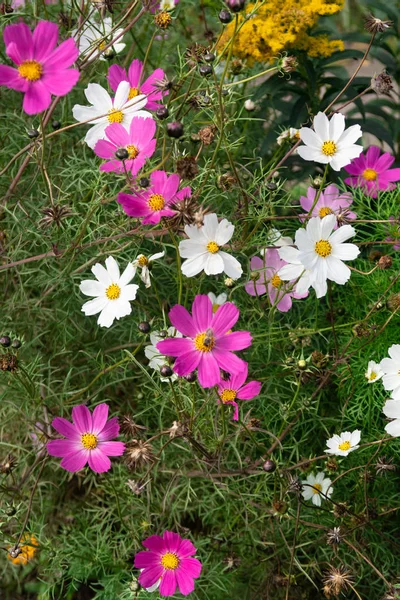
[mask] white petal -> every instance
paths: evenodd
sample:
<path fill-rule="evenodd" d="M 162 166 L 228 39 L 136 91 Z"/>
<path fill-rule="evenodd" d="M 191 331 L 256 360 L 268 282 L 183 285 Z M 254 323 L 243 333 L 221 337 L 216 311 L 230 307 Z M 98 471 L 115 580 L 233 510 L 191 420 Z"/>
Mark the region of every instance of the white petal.
<path fill-rule="evenodd" d="M 362 131 L 360 125 L 357 124 L 350 127 L 337 139 L 337 145 L 339 152 L 343 148 L 353 145 L 362 135 Z"/>
<path fill-rule="evenodd" d="M 320 239 L 327 240 L 330 236 L 336 224 L 336 217 L 334 214 L 330 214 L 321 219 L 320 226 L 320 235 L 321 235 Z"/>
<path fill-rule="evenodd" d="M 132 307 L 129 301 L 122 295 L 117 299 L 119 300 L 112 301 L 114 313 L 116 318 L 119 319 L 125 316 L 128 316 L 132 311 Z"/>
<path fill-rule="evenodd" d="M 313 126 L 316 133 L 319 138 L 324 142 L 329 140 L 329 120 L 326 115 L 326 114 L 320 111 L 314 118 L 313 122 Z"/>
<path fill-rule="evenodd" d="M 320 162 L 319 159 L 321 155 L 321 151 L 314 148 L 306 146 L 300 146 L 297 150 L 298 155 L 305 160 L 309 161 L 313 161 Z"/>
<path fill-rule="evenodd" d="M 85 280 L 80 283 L 80 291 L 85 295 L 94 297 L 103 296 L 105 295 L 105 286 L 98 281 L 94 280 Z"/>
<path fill-rule="evenodd" d="M 326 259 L 327 271 L 327 278 L 337 283 L 337 284 L 344 285 L 349 279 L 351 275 L 351 271 L 343 262 L 332 256 L 330 256 Z"/>
<path fill-rule="evenodd" d="M 204 267 L 204 270 L 207 275 L 214 275 L 222 273 L 224 270 L 224 263 L 223 259 L 220 255 L 220 252 L 214 254 L 208 253 L 208 257 Z"/>
<path fill-rule="evenodd" d="M 327 281 L 325 280 L 323 281 L 315 281 L 311 284 L 314 289 L 316 293 L 316 297 L 319 298 L 324 297 L 327 293 Z"/>
<path fill-rule="evenodd" d="M 348 243 L 343 243 L 345 244 L 340 244 L 333 247 L 332 254 L 331 256 L 337 259 L 344 260 L 351 260 L 355 259 L 359 255 L 360 251 L 358 247 L 354 244 Z"/>
<path fill-rule="evenodd" d="M 108 287 L 112 282 L 110 276 L 108 272 L 104 267 L 104 266 L 99 263 L 94 264 L 91 269 L 92 272 L 98 280 L 103 286 Z"/>
<path fill-rule="evenodd" d="M 399 437 L 400 435 L 400 419 L 396 419 L 385 426 L 385 431 L 390 435 L 394 437 Z"/>
<path fill-rule="evenodd" d="M 112 102 L 111 98 L 109 94 L 101 85 L 93 83 L 89 83 L 88 86 L 84 92 L 87 99 L 95 108 L 99 110 L 99 114 L 103 114 L 107 112 L 112 109 Z"/>
<path fill-rule="evenodd" d="M 204 220 L 204 224 L 202 228 L 205 236 L 208 241 L 215 241 L 217 233 L 218 225 L 218 219 L 217 214 L 213 213 L 205 215 Z"/>
<path fill-rule="evenodd" d="M 184 240 L 179 243 L 179 250 L 181 258 L 192 258 L 196 256 L 201 256 L 209 253 L 207 249 L 205 244 L 199 243 L 190 239 Z"/>
<path fill-rule="evenodd" d="M 314 493 L 312 499 L 312 503 L 317 506 L 320 507 L 321 505 L 321 498 L 320 494 L 316 493 Z"/>
<path fill-rule="evenodd" d="M 130 91 L 130 83 L 127 81 L 121 81 L 119 84 L 114 97 L 113 104 L 114 109 L 119 109 L 123 107 L 127 102 Z"/>
<path fill-rule="evenodd" d="M 302 128 L 300 131 L 300 138 L 304 144 L 312 149 L 316 149 L 319 151 L 321 150 L 322 140 L 318 136 L 312 129 L 308 128 Z"/>
<path fill-rule="evenodd" d="M 294 280 L 301 276 L 304 270 L 304 266 L 300 264 L 300 265 L 289 264 L 282 267 L 277 273 L 280 278 L 285 281 L 289 281 Z"/>
<path fill-rule="evenodd" d="M 361 439 L 361 431 L 359 430 L 354 430 L 351 434 L 350 440 L 352 447 L 358 445 Z"/>
<path fill-rule="evenodd" d="M 159 259 L 164 257 L 165 253 L 165 251 L 161 251 L 163 252 L 156 253 L 150 256 L 149 258 L 149 262 L 152 262 Z"/>
<path fill-rule="evenodd" d="M 386 416 L 390 418 L 399 419 L 400 419 L 400 401 L 396 400 L 387 400 L 382 410 L 385 415 Z"/>
<path fill-rule="evenodd" d="M 105 134 L 105 129 L 108 125 L 107 119 L 102 119 L 99 123 L 90 128 L 85 137 L 85 141 L 92 150 L 100 139 L 105 139 L 106 135 Z"/>
<path fill-rule="evenodd" d="M 139 286 L 135 284 L 130 284 L 125 286 L 122 290 L 121 296 L 124 300 L 131 301 L 135 299 Z"/>
<path fill-rule="evenodd" d="M 121 287 L 127 285 L 134 277 L 136 273 L 136 269 L 133 265 L 132 263 L 128 263 L 128 264 L 121 276 L 119 280 L 119 284 Z"/>
<path fill-rule="evenodd" d="M 107 297 L 98 297 L 94 299 L 87 302 L 82 306 L 82 310 L 86 316 L 90 316 L 101 312 L 108 303 Z"/>
<path fill-rule="evenodd" d="M 208 253 L 191 258 L 189 258 L 183 262 L 181 269 L 183 274 L 188 277 L 192 277 L 203 271 L 206 261 L 207 261 Z"/>
<path fill-rule="evenodd" d="M 314 243 L 324 238 L 321 234 L 322 223 L 331 216 L 335 219 L 334 215 L 328 215 L 324 220 L 320 219 L 320 217 L 313 217 L 308 221 L 306 229 L 306 233 L 310 241 Z M 297 232 L 301 238 L 303 235 L 301 232 L 305 230 L 301 230 Z M 303 242 L 303 248 L 298 247 L 301 251 L 305 247 Z M 297 236 L 296 240 L 297 242 Z"/>
<path fill-rule="evenodd" d="M 400 368 L 400 344 L 394 344 L 388 349 L 388 353 L 391 358 L 397 361 L 399 361 L 399 370 Z"/>
<path fill-rule="evenodd" d="M 74 105 L 72 110 L 73 116 L 76 120 L 80 122 L 85 121 L 92 119 L 93 120 L 88 122 L 95 122 L 98 116 L 103 113 L 100 112 L 95 108 L 91 106 L 90 107 L 79 105 Z"/>
<path fill-rule="evenodd" d="M 112 301 L 109 301 L 105 307 L 101 312 L 98 318 L 97 323 L 102 327 L 110 328 L 113 323 L 116 317 L 115 316 L 115 312 L 113 308 L 112 307 Z"/>
<path fill-rule="evenodd" d="M 329 124 L 329 138 L 326 139 L 332 141 L 337 142 L 342 135 L 345 129 L 345 118 L 343 114 L 339 113 L 335 113 L 332 117 Z"/>
<path fill-rule="evenodd" d="M 343 225 L 335 231 L 332 234 L 329 241 L 333 245 L 339 244 L 347 240 L 352 237 L 356 234 L 356 230 L 350 225 Z"/>
<path fill-rule="evenodd" d="M 105 262 L 107 270 L 111 279 L 113 283 L 118 283 L 120 279 L 120 272 L 118 264 L 114 258 L 115 257 L 109 256 L 106 260 Z"/>
<path fill-rule="evenodd" d="M 126 99 L 124 105 L 124 112 L 135 113 L 135 116 L 141 116 L 137 113 L 145 113 L 144 118 L 153 118 L 151 113 L 142 110 L 146 105 L 148 100 L 146 95 L 141 94 L 137 96 L 130 100 Z M 128 94 L 129 96 L 130 87 L 128 90 Z"/>
<path fill-rule="evenodd" d="M 217 229 L 216 234 L 215 240 L 218 245 L 221 246 L 227 243 L 232 237 L 234 232 L 235 226 L 228 221 L 227 219 L 223 219 L 219 224 Z"/>
<path fill-rule="evenodd" d="M 294 264 L 301 264 L 299 258 L 299 250 L 290 246 L 283 246 L 278 249 L 278 252 L 281 259 L 284 260 L 289 263 Z"/>
<path fill-rule="evenodd" d="M 241 277 L 243 271 L 241 266 L 238 260 L 226 252 L 220 251 L 219 253 L 223 260 L 224 264 L 224 271 L 227 276 L 235 280 Z"/>

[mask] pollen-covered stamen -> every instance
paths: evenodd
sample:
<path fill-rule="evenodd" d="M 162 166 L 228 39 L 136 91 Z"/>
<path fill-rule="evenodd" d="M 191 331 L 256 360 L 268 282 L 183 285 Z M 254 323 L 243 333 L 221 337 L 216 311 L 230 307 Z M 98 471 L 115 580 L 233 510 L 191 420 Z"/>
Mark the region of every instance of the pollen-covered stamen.
<path fill-rule="evenodd" d="M 142 254 L 138 256 L 137 261 L 138 266 L 142 267 L 142 268 L 149 265 L 149 261 L 147 257 L 144 255 Z"/>
<path fill-rule="evenodd" d="M 38 62 L 34 60 L 23 61 L 18 68 L 19 75 L 29 81 L 36 81 L 40 79 L 43 73 L 43 69 L 42 65 Z"/>
<path fill-rule="evenodd" d="M 327 207 L 322 207 L 319 211 L 319 217 L 322 218 L 330 214 L 333 214 L 333 212 L 331 208 Z"/>
<path fill-rule="evenodd" d="M 319 241 L 315 243 L 315 247 L 314 248 L 316 253 L 323 258 L 325 258 L 329 256 L 332 252 L 332 246 L 328 240 L 319 240 Z"/>
<path fill-rule="evenodd" d="M 315 483 L 313 484 L 312 485 L 312 490 L 313 494 L 320 494 L 320 493 L 322 490 L 322 485 L 319 483 Z"/>
<path fill-rule="evenodd" d="M 114 109 L 113 109 L 109 111 L 108 115 L 108 119 L 109 123 L 122 123 L 123 121 L 124 116 L 122 111 Z"/>
<path fill-rule="evenodd" d="M 128 158 L 132 160 L 136 158 L 137 157 L 139 153 L 139 149 L 134 145 L 129 145 L 125 148 L 128 152 Z"/>
<path fill-rule="evenodd" d="M 81 441 L 84 448 L 88 450 L 92 450 L 96 448 L 98 443 L 97 437 L 94 434 L 90 433 L 86 433 L 81 436 Z"/>
<path fill-rule="evenodd" d="M 140 95 L 140 91 L 138 88 L 132 87 L 131 86 L 130 91 L 128 97 L 129 101 L 130 100 L 134 98 L 139 95 Z"/>
<path fill-rule="evenodd" d="M 220 398 L 223 403 L 231 402 L 235 400 L 237 396 L 237 394 L 236 390 L 230 389 L 225 389 L 219 394 Z"/>
<path fill-rule="evenodd" d="M 378 173 L 373 169 L 368 168 L 363 171 L 363 178 L 368 181 L 374 181 L 377 179 Z"/>
<path fill-rule="evenodd" d="M 217 253 L 219 251 L 219 247 L 217 243 L 214 241 L 210 241 L 207 245 L 206 247 L 209 252 L 213 254 Z"/>
<path fill-rule="evenodd" d="M 196 335 L 194 342 L 196 349 L 202 352 L 210 352 L 215 345 L 215 339 L 211 331 L 207 331 Z"/>
<path fill-rule="evenodd" d="M 372 381 L 376 379 L 377 375 L 377 373 L 373 371 L 372 371 L 369 376 L 369 380 Z"/>
<path fill-rule="evenodd" d="M 161 558 L 161 565 L 167 570 L 174 570 L 178 568 L 179 564 L 179 559 L 177 555 L 173 553 L 167 552 Z"/>
<path fill-rule="evenodd" d="M 351 448 L 351 444 L 350 441 L 345 441 L 338 445 L 339 450 L 343 451 L 347 451 Z"/>
<path fill-rule="evenodd" d="M 155 211 L 159 211 L 163 209 L 165 205 L 165 201 L 162 195 L 158 194 L 151 194 L 148 200 L 148 205 L 151 210 Z"/>
<path fill-rule="evenodd" d="M 279 288 L 281 286 L 282 282 L 281 278 L 276 274 L 274 274 L 270 281 L 271 285 L 275 288 Z"/>
<path fill-rule="evenodd" d="M 103 51 L 105 49 L 106 45 L 107 45 L 105 40 L 102 40 L 98 45 L 98 47 L 99 51 Z"/>
<path fill-rule="evenodd" d="M 121 289 L 118 284 L 112 283 L 106 290 L 106 295 L 109 300 L 115 300 L 119 298 L 121 293 Z"/>
<path fill-rule="evenodd" d="M 337 147 L 334 141 L 327 141 L 323 143 L 322 148 L 322 153 L 326 155 L 327 156 L 333 156 L 337 151 Z"/>

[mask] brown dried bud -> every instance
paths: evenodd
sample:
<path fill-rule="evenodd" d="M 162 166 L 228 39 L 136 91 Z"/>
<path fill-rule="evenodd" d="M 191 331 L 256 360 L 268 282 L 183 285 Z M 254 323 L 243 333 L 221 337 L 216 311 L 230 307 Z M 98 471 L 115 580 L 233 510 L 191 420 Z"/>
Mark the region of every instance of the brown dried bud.
<path fill-rule="evenodd" d="M 324 355 L 321 351 L 316 350 L 312 352 L 311 356 L 312 364 L 318 368 L 322 368 L 326 365 L 328 360 L 328 356 Z"/>
<path fill-rule="evenodd" d="M 391 257 L 387 255 L 381 257 L 378 262 L 378 268 L 382 269 L 382 270 L 391 268 L 392 266 L 393 261 Z"/>
<path fill-rule="evenodd" d="M 387 308 L 393 312 L 394 312 L 400 309 L 400 293 L 395 293 L 397 294 L 393 294 L 388 298 L 387 303 Z"/>
<path fill-rule="evenodd" d="M 375 467 L 377 475 L 382 475 L 384 472 L 395 471 L 397 470 L 397 466 L 393 463 L 393 459 L 392 457 L 388 458 L 384 456 L 377 458 L 377 464 L 376 462 Z"/>
<path fill-rule="evenodd" d="M 297 68 L 298 64 L 296 57 L 292 56 L 285 56 L 282 60 L 281 62 L 280 69 L 284 72 L 288 73 L 293 71 Z"/>
<path fill-rule="evenodd" d="M 236 177 L 229 172 L 220 176 L 217 181 L 217 187 L 222 190 L 225 191 L 229 191 L 237 182 L 237 181 Z"/>
<path fill-rule="evenodd" d="M 172 22 L 172 18 L 170 14 L 166 11 L 163 11 L 155 15 L 154 20 L 155 25 L 159 28 L 164 30 L 168 28 Z"/>
<path fill-rule="evenodd" d="M 1 356 L 0 357 L 0 370 L 2 371 L 15 372 L 18 368 L 18 360 L 16 356 L 12 354 L 6 354 Z"/>
<path fill-rule="evenodd" d="M 337 459 L 334 457 L 329 457 L 326 463 L 326 467 L 328 471 L 332 472 L 336 472 L 338 470 L 338 466 Z"/>
<path fill-rule="evenodd" d="M 345 516 L 348 512 L 346 503 L 336 503 L 334 506 L 333 513 L 336 519 L 337 518 L 341 518 Z"/>
<path fill-rule="evenodd" d="M 227 557 L 223 560 L 223 563 L 227 565 L 224 571 L 229 571 L 239 566 L 241 562 L 241 559 L 236 557 L 232 555 Z"/>
<path fill-rule="evenodd" d="M 273 501 L 272 505 L 275 512 L 276 513 L 281 514 L 281 515 L 286 513 L 288 508 L 288 504 L 285 502 L 279 499 Z"/>
<path fill-rule="evenodd" d="M 169 430 L 169 434 L 170 438 L 181 437 L 183 437 L 188 430 L 186 425 L 182 424 L 181 422 L 175 421 L 174 420 L 173 424 Z"/>
<path fill-rule="evenodd" d="M 146 430 L 146 427 L 136 424 L 133 420 L 129 415 L 123 415 L 119 420 L 121 433 L 130 436 L 136 436 L 140 435 L 141 431 Z"/>
<path fill-rule="evenodd" d="M 199 171 L 196 158 L 191 156 L 186 156 L 178 159 L 176 165 L 176 170 L 180 177 L 183 179 L 191 180 L 195 178 Z"/>
<path fill-rule="evenodd" d="M 340 544 L 343 538 L 342 539 L 341 528 L 339 527 L 335 527 L 327 533 L 327 543 L 330 545 L 335 545 Z"/>
<path fill-rule="evenodd" d="M 68 206 L 54 205 L 54 206 L 46 208 L 42 212 L 44 216 L 39 222 L 39 225 L 43 227 L 49 227 L 54 224 L 58 227 L 60 227 L 63 220 L 73 215 L 73 211 Z"/>
<path fill-rule="evenodd" d="M 143 466 L 150 464 L 154 461 L 154 457 L 153 450 L 152 446 L 146 442 L 139 440 L 133 440 L 126 445 L 126 451 L 124 457 L 125 462 L 128 468 L 134 470 Z"/>
<path fill-rule="evenodd" d="M 365 19 L 364 25 L 366 30 L 371 33 L 384 32 L 393 25 L 392 21 L 386 20 L 382 20 L 373 16 L 374 15 L 370 14 Z"/>
<path fill-rule="evenodd" d="M 378 94 L 386 95 L 390 95 L 390 93 L 393 89 L 392 78 L 387 74 L 385 70 L 380 73 L 374 75 L 371 79 L 371 86 L 374 91 Z"/>
<path fill-rule="evenodd" d="M 0 464 L 0 473 L 3 474 L 7 475 L 9 474 L 16 468 L 17 464 L 17 459 L 14 455 L 10 454 L 8 454 L 8 455 Z"/>
<path fill-rule="evenodd" d="M 215 127 L 211 126 L 206 126 L 201 129 L 200 128 L 199 135 L 200 139 L 204 146 L 206 146 L 210 145 L 213 141 L 215 137 Z"/>
<path fill-rule="evenodd" d="M 383 255 L 381 251 L 377 250 L 373 250 L 369 253 L 368 258 L 371 262 L 375 262 L 379 260 Z"/>

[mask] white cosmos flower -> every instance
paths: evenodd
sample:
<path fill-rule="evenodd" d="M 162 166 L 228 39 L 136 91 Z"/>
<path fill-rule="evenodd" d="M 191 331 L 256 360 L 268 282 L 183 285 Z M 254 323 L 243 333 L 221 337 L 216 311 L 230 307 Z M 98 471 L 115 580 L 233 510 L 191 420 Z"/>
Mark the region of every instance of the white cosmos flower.
<path fill-rule="evenodd" d="M 341 168 L 350 163 L 351 159 L 357 158 L 361 153 L 363 149 L 361 145 L 355 145 L 355 142 L 361 137 L 362 133 L 360 125 L 354 125 L 345 130 L 345 118 L 343 114 L 339 113 L 334 114 L 330 121 L 324 113 L 320 112 L 314 118 L 313 124 L 314 130 L 304 127 L 300 129 L 300 137 L 305 145 L 298 148 L 298 153 L 303 159 L 320 163 L 325 164 L 329 163 L 334 171 L 339 171 Z"/>
<path fill-rule="evenodd" d="M 329 478 L 325 478 L 324 472 L 319 472 L 316 476 L 313 474 L 309 474 L 306 480 L 302 482 L 303 486 L 302 495 L 305 500 L 308 500 L 312 499 L 312 503 L 317 506 L 321 506 L 321 498 L 326 500 L 325 496 L 330 497 L 334 489 L 331 487 L 331 481 Z M 321 493 L 325 495 L 321 497 Z"/>
<path fill-rule="evenodd" d="M 99 263 L 95 264 L 91 269 L 97 280 L 85 280 L 81 282 L 80 289 L 83 294 L 94 297 L 94 299 L 87 302 L 81 307 L 86 316 L 90 316 L 100 313 L 97 323 L 101 326 L 109 328 L 113 323 L 115 319 L 119 319 L 130 314 L 132 310 L 130 302 L 136 298 L 136 294 L 139 286 L 135 284 L 129 284 L 137 271 L 130 262 L 121 276 L 118 264 L 114 258 L 111 256 L 105 260 L 106 269 Z"/>
<path fill-rule="evenodd" d="M 118 29 L 112 33 L 111 32 L 113 26 L 111 17 L 106 17 L 100 22 L 92 20 L 87 21 L 83 29 L 79 30 L 75 29 L 72 34 L 75 39 L 78 35 L 78 45 L 81 57 L 84 57 L 90 54 L 91 58 L 98 57 L 102 60 L 107 60 L 102 53 L 103 48 L 113 39 L 118 37 L 123 31 L 123 29 Z M 119 41 L 109 48 L 110 51 L 112 49 L 115 54 L 122 52 L 126 45 Z M 95 48 L 99 51 L 97 53 L 92 52 Z"/>
<path fill-rule="evenodd" d="M 400 400 L 388 399 L 383 407 L 383 411 L 386 416 L 394 420 L 388 423 L 385 427 L 385 431 L 390 435 L 394 437 L 400 437 Z"/>
<path fill-rule="evenodd" d="M 133 266 L 137 268 L 140 267 L 141 269 L 141 273 L 140 277 L 146 288 L 151 287 L 150 270 L 152 262 L 161 258 L 165 255 L 165 251 L 157 253 L 147 257 L 141 253 L 133 262 Z"/>
<path fill-rule="evenodd" d="M 161 336 L 159 331 L 155 331 L 150 334 L 150 340 L 151 344 L 146 346 L 144 350 L 146 358 L 150 361 L 149 363 L 149 367 L 159 372 L 164 365 L 168 365 L 168 363 L 165 356 L 160 353 L 156 346 L 158 342 L 159 342 L 167 337 L 171 338 L 172 337 L 181 338 L 182 334 L 173 327 L 169 327 L 167 330 L 167 335 Z M 166 378 L 160 377 L 162 382 L 175 381 L 178 377 L 175 373 L 170 377 Z"/>
<path fill-rule="evenodd" d="M 89 147 L 93 149 L 98 140 L 106 138 L 105 131 L 106 127 L 112 123 L 121 123 L 128 131 L 133 117 L 153 118 L 149 111 L 141 110 L 147 104 L 147 97 L 142 94 L 135 97 L 129 100 L 130 87 L 130 83 L 126 81 L 122 81 L 118 86 L 117 90 L 113 99 L 105 89 L 98 84 L 90 83 L 84 93 L 91 106 L 75 105 L 72 110 L 74 118 L 78 121 L 87 121 L 90 119 L 89 125 L 93 123 L 93 125 L 86 135 L 85 140 Z"/>
<path fill-rule="evenodd" d="M 360 252 L 356 244 L 343 243 L 357 233 L 351 225 L 345 225 L 334 231 L 337 217 L 333 214 L 323 218 L 317 217 L 312 218 L 308 221 L 306 229 L 302 228 L 296 231 L 295 240 L 299 252 L 298 258 L 304 267 L 311 272 L 311 285 L 315 288 L 317 299 L 327 294 L 327 279 L 341 285 L 345 284 L 351 276 L 351 270 L 344 264 L 343 260 L 351 260 L 356 258 Z"/>
<path fill-rule="evenodd" d="M 328 448 L 324 451 L 328 454 L 332 454 L 338 456 L 347 456 L 351 452 L 359 448 L 359 444 L 361 437 L 361 430 L 355 430 L 352 432 L 344 432 L 339 435 L 335 434 L 331 438 L 327 440 L 327 444 Z"/>
<path fill-rule="evenodd" d="M 311 271 L 306 269 L 299 259 L 299 255 L 300 253 L 298 249 L 290 246 L 283 246 L 278 249 L 279 256 L 288 263 L 277 272 L 278 276 L 285 281 L 289 281 L 298 280 L 294 288 L 295 294 L 305 294 L 313 284 Z"/>
<path fill-rule="evenodd" d="M 367 372 L 366 370 L 365 376 L 367 379 L 369 384 L 373 383 L 377 381 L 382 378 L 384 373 L 382 369 L 380 364 L 372 360 L 368 362 Z"/>
<path fill-rule="evenodd" d="M 382 380 L 385 390 L 391 390 L 393 400 L 400 400 L 400 344 L 395 344 L 390 347 L 388 351 L 390 358 L 386 358 L 381 361 L 380 366 L 384 374 L 383 375 Z"/>
<path fill-rule="evenodd" d="M 238 279 L 242 274 L 242 268 L 239 262 L 233 257 L 220 248 L 225 244 L 227 244 L 232 237 L 235 227 L 228 220 L 224 219 L 219 223 L 217 215 L 214 213 L 205 215 L 204 220 L 204 225 L 199 228 L 195 225 L 185 225 L 185 232 L 189 238 L 180 242 L 179 246 L 180 256 L 187 259 L 182 265 L 182 273 L 188 277 L 192 277 L 203 271 L 208 275 L 213 275 L 225 272 L 227 276 L 233 279 Z"/>
<path fill-rule="evenodd" d="M 207 294 L 211 301 L 213 306 L 213 312 L 217 311 L 219 307 L 226 303 L 228 297 L 226 293 L 222 293 L 217 296 L 212 292 L 210 292 Z"/>
<path fill-rule="evenodd" d="M 293 246 L 293 239 L 288 236 L 283 236 L 276 228 L 271 228 L 268 233 L 266 241 L 266 246 L 268 247 L 273 246 L 278 248 L 284 246 Z M 266 249 L 259 250 L 261 255 L 264 256 Z"/>

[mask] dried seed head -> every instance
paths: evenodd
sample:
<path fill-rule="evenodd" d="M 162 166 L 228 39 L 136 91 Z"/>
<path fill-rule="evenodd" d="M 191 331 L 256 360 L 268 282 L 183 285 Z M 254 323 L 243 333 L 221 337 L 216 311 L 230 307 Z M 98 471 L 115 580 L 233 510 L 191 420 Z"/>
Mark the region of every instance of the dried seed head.
<path fill-rule="evenodd" d="M 326 467 L 329 472 L 335 472 L 337 471 L 339 466 L 336 458 L 334 457 L 329 457 L 326 463 Z"/>
<path fill-rule="evenodd" d="M 215 127 L 211 126 L 206 126 L 201 129 L 200 128 L 199 135 L 200 139 L 204 146 L 206 146 L 210 145 L 213 141 L 215 137 Z"/>
<path fill-rule="evenodd" d="M 136 495 L 140 495 L 142 492 L 146 484 L 142 484 L 141 480 L 137 481 L 129 479 L 128 479 L 126 483 L 130 490 Z"/>
<path fill-rule="evenodd" d="M 336 503 L 334 506 L 333 513 L 336 519 L 337 518 L 341 518 L 348 514 L 347 505 L 347 503 Z"/>
<path fill-rule="evenodd" d="M 17 464 L 17 459 L 14 455 L 10 454 L 8 454 L 6 458 L 0 463 L 0 473 L 3 474 L 7 475 L 9 474 L 16 468 Z"/>
<path fill-rule="evenodd" d="M 312 352 L 311 356 L 311 360 L 314 366 L 318 368 L 322 368 L 322 367 L 326 366 L 327 363 L 329 359 L 329 357 L 325 355 L 321 352 L 317 350 L 316 350 Z"/>
<path fill-rule="evenodd" d="M 400 309 L 400 293 L 395 293 L 397 294 L 393 294 L 388 298 L 387 303 L 387 308 L 393 312 L 394 312 Z"/>
<path fill-rule="evenodd" d="M 380 73 L 374 75 L 371 79 L 371 86 L 374 91 L 378 94 L 386 95 L 390 95 L 390 92 L 394 89 L 393 86 L 392 79 L 386 72 L 385 70 Z"/>
<path fill-rule="evenodd" d="M 397 466 L 393 463 L 393 459 L 392 457 L 388 458 L 386 456 L 382 456 L 377 459 L 377 464 L 376 462 L 375 467 L 377 475 L 381 475 L 385 472 L 392 471 L 392 472 L 397 470 Z"/>
<path fill-rule="evenodd" d="M 0 371 L 2 371 L 15 372 L 18 368 L 18 360 L 16 356 L 12 354 L 6 354 L 1 356 L 0 357 Z"/>
<path fill-rule="evenodd" d="M 292 493 L 298 496 L 301 494 L 303 487 L 301 482 L 299 478 L 295 475 L 288 473 L 287 478 L 288 476 L 288 482 L 287 493 Z"/>
<path fill-rule="evenodd" d="M 154 460 L 153 448 L 152 448 L 151 444 L 135 439 L 130 442 L 126 445 L 125 462 L 129 469 L 135 470 L 143 466 L 151 464 Z"/>
<path fill-rule="evenodd" d="M 340 544 L 343 538 L 342 537 L 341 528 L 339 527 L 335 527 L 327 533 L 327 542 L 329 545 L 333 545 Z"/>
<path fill-rule="evenodd" d="M 121 433 L 128 436 L 137 436 L 141 434 L 146 428 L 146 427 L 136 424 L 133 420 L 129 415 L 124 415 L 119 419 L 120 429 Z"/>
<path fill-rule="evenodd" d="M 223 559 L 223 563 L 227 565 L 224 571 L 228 571 L 232 570 L 240 565 L 241 559 L 232 555 Z"/>
<path fill-rule="evenodd" d="M 191 180 L 195 178 L 199 171 L 196 158 L 191 156 L 186 156 L 178 159 L 176 165 L 176 170 L 179 176 L 183 179 Z"/>
<path fill-rule="evenodd" d="M 337 568 L 332 567 L 326 572 L 323 580 L 324 586 L 323 590 L 326 597 L 329 598 L 333 596 L 339 596 L 340 592 L 345 592 L 349 589 L 353 582 L 353 579 L 350 572 L 345 567 L 341 566 Z"/>
<path fill-rule="evenodd" d="M 382 20 L 373 16 L 372 13 L 365 18 L 364 25 L 366 30 L 371 33 L 384 32 L 393 25 L 392 21 L 386 20 Z"/>
<path fill-rule="evenodd" d="M 181 229 L 187 224 L 191 225 L 195 224 L 199 227 L 203 225 L 204 217 L 209 211 L 208 209 L 197 204 L 195 198 L 186 198 L 174 205 L 174 209 L 177 214 L 169 219 L 169 223 L 175 230 Z"/>
<path fill-rule="evenodd" d="M 155 25 L 159 28 L 164 30 L 168 28 L 172 22 L 172 18 L 170 14 L 166 11 L 163 11 L 155 15 L 154 20 Z"/>
<path fill-rule="evenodd" d="M 193 66 L 193 63 L 203 62 L 203 58 L 206 56 L 209 51 L 209 48 L 200 44 L 196 43 L 191 46 L 187 48 L 185 52 L 185 56 Z"/>
<path fill-rule="evenodd" d="M 391 268 L 393 261 L 391 257 L 391 256 L 386 255 L 381 257 L 378 262 L 378 269 L 379 267 L 382 271 L 383 270 Z"/>
<path fill-rule="evenodd" d="M 170 438 L 180 437 L 184 436 L 187 431 L 188 431 L 187 426 L 180 422 L 176 421 L 174 421 L 172 426 L 171 426 L 169 430 L 169 434 Z"/>
<path fill-rule="evenodd" d="M 49 227 L 54 224 L 58 227 L 60 227 L 63 220 L 73 215 L 74 214 L 70 208 L 66 205 L 64 206 L 58 205 L 54 205 L 54 206 L 46 208 L 42 211 L 44 217 L 39 221 L 39 225 L 43 227 Z"/>
<path fill-rule="evenodd" d="M 280 66 L 280 68 L 283 72 L 288 73 L 293 71 L 297 68 L 298 64 L 296 57 L 292 56 L 285 56 L 282 60 Z"/>
<path fill-rule="evenodd" d="M 286 513 L 288 508 L 288 504 L 282 500 L 278 499 L 277 499 L 273 501 L 272 505 L 274 510 L 277 515 L 282 515 Z"/>

